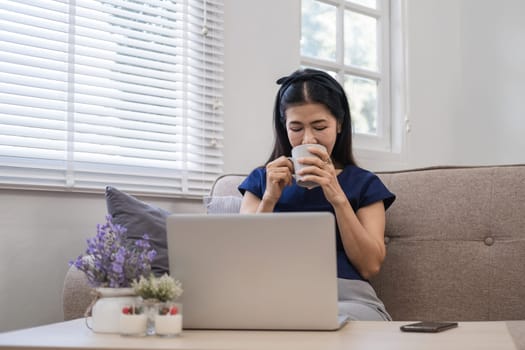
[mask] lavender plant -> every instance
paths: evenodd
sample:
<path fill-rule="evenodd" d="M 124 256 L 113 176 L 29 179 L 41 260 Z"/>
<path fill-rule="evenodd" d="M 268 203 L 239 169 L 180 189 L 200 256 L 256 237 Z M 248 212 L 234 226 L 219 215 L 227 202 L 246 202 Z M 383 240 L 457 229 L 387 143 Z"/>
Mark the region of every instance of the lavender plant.
<path fill-rule="evenodd" d="M 88 246 L 84 255 L 80 255 L 77 259 L 69 263 L 85 273 L 91 286 L 96 287 L 109 287 L 113 288 L 126 287 L 130 287 L 133 280 L 139 279 L 142 276 L 148 276 L 151 271 L 151 263 L 157 254 L 155 250 L 151 248 L 148 235 L 144 234 L 142 238 L 134 241 L 126 240 L 126 228 L 122 226 L 112 223 L 111 215 L 106 215 L 106 223 L 97 225 L 97 233 L 95 237 L 87 239 Z"/>

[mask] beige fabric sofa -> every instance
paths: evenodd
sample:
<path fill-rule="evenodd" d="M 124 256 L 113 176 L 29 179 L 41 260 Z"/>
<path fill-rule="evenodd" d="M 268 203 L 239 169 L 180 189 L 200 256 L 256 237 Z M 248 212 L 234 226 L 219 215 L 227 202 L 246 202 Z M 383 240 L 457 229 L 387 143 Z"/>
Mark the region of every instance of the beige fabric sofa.
<path fill-rule="evenodd" d="M 394 320 L 525 320 L 525 165 L 481 167 L 440 167 L 403 171 L 377 173 L 390 190 L 396 194 L 397 199 L 387 213 L 387 224 L 385 238 L 387 257 L 380 273 L 371 282 L 388 309 Z M 66 276 L 63 298 L 65 319 L 81 317 L 89 303 L 89 294 L 82 273 L 71 269 Z M 217 180 L 212 190 L 212 196 L 240 196 L 236 188 L 245 175 L 224 175 Z"/>

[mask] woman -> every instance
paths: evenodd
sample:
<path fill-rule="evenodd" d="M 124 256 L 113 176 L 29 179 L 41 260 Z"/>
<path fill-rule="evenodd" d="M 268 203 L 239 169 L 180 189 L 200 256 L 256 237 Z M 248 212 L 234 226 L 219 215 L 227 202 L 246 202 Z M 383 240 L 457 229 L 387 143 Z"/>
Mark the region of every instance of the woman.
<path fill-rule="evenodd" d="M 239 187 L 243 197 L 241 213 L 305 211 L 328 211 L 334 213 L 336 220 L 337 258 L 340 311 L 351 319 L 366 320 L 391 320 L 384 306 L 367 280 L 379 272 L 386 253 L 384 243 L 385 211 L 396 198 L 383 184 L 377 176 L 356 166 L 352 152 L 352 136 L 350 112 L 347 97 L 341 85 L 327 73 L 312 69 L 303 69 L 276 81 L 281 85 L 275 101 L 274 116 L 275 145 L 266 166 L 254 170 Z M 298 186 L 293 177 L 294 172 L 293 165 L 289 158 L 292 148 L 302 144 L 322 144 L 327 150 L 312 147 L 308 150 L 315 156 L 302 158 L 298 161 L 305 166 L 297 174 L 304 181 L 313 181 L 321 186 L 310 189 Z"/>

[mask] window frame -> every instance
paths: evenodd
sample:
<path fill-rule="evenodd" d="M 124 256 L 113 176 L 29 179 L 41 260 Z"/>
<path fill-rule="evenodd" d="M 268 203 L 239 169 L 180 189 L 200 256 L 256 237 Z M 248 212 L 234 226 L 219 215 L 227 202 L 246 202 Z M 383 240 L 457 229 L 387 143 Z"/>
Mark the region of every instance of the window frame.
<path fill-rule="evenodd" d="M 371 135 L 354 132 L 353 137 L 355 150 L 358 158 L 399 161 L 403 158 L 404 140 L 404 119 L 405 93 L 404 30 L 403 25 L 404 0 L 377 0 L 377 9 L 373 9 L 344 0 L 314 0 L 318 2 L 335 6 L 337 10 L 336 36 L 336 60 L 332 61 L 314 58 L 300 54 L 301 65 L 325 70 L 335 71 L 337 80 L 343 85 L 344 75 L 348 74 L 378 81 L 377 90 L 377 135 Z M 358 68 L 344 64 L 344 10 L 350 10 L 360 14 L 368 15 L 378 19 L 377 31 L 378 72 Z"/>

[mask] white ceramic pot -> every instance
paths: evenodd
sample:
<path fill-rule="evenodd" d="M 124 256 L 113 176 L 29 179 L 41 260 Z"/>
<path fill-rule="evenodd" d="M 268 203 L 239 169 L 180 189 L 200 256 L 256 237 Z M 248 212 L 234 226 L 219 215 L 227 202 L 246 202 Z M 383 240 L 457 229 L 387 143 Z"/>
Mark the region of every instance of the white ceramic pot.
<path fill-rule="evenodd" d="M 100 298 L 97 300 L 92 309 L 92 331 L 99 333 L 120 333 L 120 315 L 124 306 L 135 303 L 138 299 L 135 295 L 132 288 L 97 288 L 96 291 L 100 294 Z"/>

